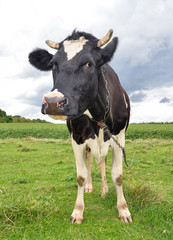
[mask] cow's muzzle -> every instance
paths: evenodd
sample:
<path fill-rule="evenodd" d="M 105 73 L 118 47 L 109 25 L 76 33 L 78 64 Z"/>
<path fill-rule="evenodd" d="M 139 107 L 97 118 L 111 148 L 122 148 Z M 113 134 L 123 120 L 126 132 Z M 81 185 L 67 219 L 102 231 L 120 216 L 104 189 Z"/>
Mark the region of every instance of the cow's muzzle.
<path fill-rule="evenodd" d="M 66 118 L 64 111 L 65 106 L 68 104 L 68 100 L 64 95 L 57 92 L 58 93 L 53 92 L 49 92 L 51 93 L 45 95 L 43 98 L 42 108 L 41 111 L 43 114 L 47 114 L 51 117 L 55 119 L 60 119 L 65 120 Z"/>

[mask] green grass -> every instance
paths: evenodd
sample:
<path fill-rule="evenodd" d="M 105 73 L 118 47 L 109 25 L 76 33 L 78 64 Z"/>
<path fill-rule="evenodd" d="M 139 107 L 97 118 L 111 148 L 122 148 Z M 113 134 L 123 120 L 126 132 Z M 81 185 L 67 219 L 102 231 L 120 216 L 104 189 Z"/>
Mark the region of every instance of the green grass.
<path fill-rule="evenodd" d="M 0 137 L 1 139 L 12 138 L 23 138 L 27 137 L 44 138 L 64 139 L 68 139 L 70 136 L 66 126 L 66 124 L 62 124 L 42 123 L 0 123 Z"/>
<path fill-rule="evenodd" d="M 107 177 L 109 189 L 109 193 L 105 199 L 100 199 L 101 191 L 100 175 L 97 164 L 93 162 L 92 172 L 94 188 L 94 192 L 90 194 L 85 194 L 85 202 L 84 223 L 81 225 L 71 224 L 69 220 L 72 212 L 76 197 L 77 190 L 76 171 L 75 163 L 70 140 L 41 139 L 29 138 L 20 138 L 16 139 L 0 139 L 0 239 L 32 240 L 77 239 L 137 239 L 148 239 L 152 240 L 165 239 L 171 239 L 173 234 L 172 227 L 173 222 L 172 209 L 173 200 L 172 195 L 172 179 L 173 171 L 172 167 L 173 153 L 173 140 L 160 139 L 130 140 L 126 140 L 126 150 L 128 162 L 136 151 L 135 159 L 132 168 L 127 168 L 124 163 L 124 193 L 130 210 L 134 220 L 133 224 L 124 224 L 119 221 L 116 206 L 116 197 L 110 173 L 111 169 L 111 150 L 109 153 L 107 167 Z M 38 129 L 45 125 L 39 124 Z"/>
<path fill-rule="evenodd" d="M 0 123 L 0 138 L 2 139 L 13 138 L 22 138 L 26 137 L 45 138 L 64 139 L 68 139 L 70 135 L 65 124 L 61 124 L 43 123 L 42 124 L 38 123 Z M 138 139 L 157 138 L 162 139 L 160 138 L 169 139 L 173 139 L 173 124 L 130 124 L 126 134 L 126 138 L 129 139 Z"/>
<path fill-rule="evenodd" d="M 173 124 L 130 124 L 126 134 L 126 138 L 129 139 L 140 139 L 157 138 L 162 139 L 160 138 L 169 139 L 173 139 Z"/>

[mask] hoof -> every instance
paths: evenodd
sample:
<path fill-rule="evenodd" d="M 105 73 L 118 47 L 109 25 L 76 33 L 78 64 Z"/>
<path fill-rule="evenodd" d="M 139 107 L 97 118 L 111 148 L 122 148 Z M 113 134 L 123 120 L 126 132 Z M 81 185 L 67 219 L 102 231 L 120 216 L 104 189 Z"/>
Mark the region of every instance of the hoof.
<path fill-rule="evenodd" d="M 70 223 L 75 223 L 79 224 L 83 223 L 83 218 L 79 218 L 71 216 L 70 221 L 72 222 Z"/>
<path fill-rule="evenodd" d="M 120 216 L 120 221 L 123 222 L 128 222 L 132 223 L 133 221 L 131 215 L 127 217 L 125 216 Z"/>
<path fill-rule="evenodd" d="M 93 191 L 93 187 L 91 186 L 86 186 L 85 188 L 85 192 L 88 193 L 94 192 Z"/>

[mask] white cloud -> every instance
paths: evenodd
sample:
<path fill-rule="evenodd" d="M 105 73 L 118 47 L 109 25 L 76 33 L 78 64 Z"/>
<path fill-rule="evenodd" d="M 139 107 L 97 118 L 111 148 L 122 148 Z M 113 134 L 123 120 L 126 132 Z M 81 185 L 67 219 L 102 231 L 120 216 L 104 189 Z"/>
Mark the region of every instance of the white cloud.
<path fill-rule="evenodd" d="M 140 94 L 144 96 L 145 96 L 142 102 L 138 102 L 138 103 L 131 102 L 131 118 L 130 122 L 140 123 L 141 122 L 173 122 L 173 86 L 169 87 L 157 88 L 151 90 L 145 91 L 147 90 L 137 91 L 132 94 Z M 170 100 L 167 102 L 163 103 L 159 102 L 165 97 Z"/>
<path fill-rule="evenodd" d="M 103 36 L 110 28 L 114 28 L 114 35 L 119 37 L 120 43 L 115 59 L 121 67 L 122 72 L 126 71 L 123 66 L 135 67 L 142 66 L 151 61 L 158 52 L 165 49 L 172 50 L 173 46 L 173 29 L 171 24 L 173 21 L 173 0 L 157 0 L 152 1 L 148 0 L 143 1 L 135 0 L 109 0 L 105 1 L 95 0 L 89 0 L 83 3 L 79 0 L 68 1 L 46 0 L 5 0 L 7 1 L 0 0 L 0 27 L 1 31 L 0 44 L 0 80 L 1 84 L 0 93 L 0 107 L 9 114 L 18 114 L 22 113 L 27 116 L 27 108 L 31 117 L 37 115 L 37 111 L 41 110 L 37 107 L 33 110 L 33 106 L 31 102 L 25 101 L 31 98 L 35 99 L 44 85 L 50 86 L 50 91 L 52 83 L 51 75 L 38 73 L 34 73 L 28 65 L 28 54 L 34 47 L 46 48 L 45 39 L 51 39 L 56 41 L 60 41 L 70 34 L 75 27 L 80 30 L 90 32 L 99 38 Z M 169 80 L 173 74 L 166 69 Z M 145 114 L 139 118 L 141 122 L 145 118 Z M 167 79 L 163 79 L 163 85 L 167 83 Z M 20 99 L 23 93 L 26 99 Z M 161 108 L 168 107 L 164 103 Z M 145 68 L 142 73 L 149 70 Z M 146 110 L 146 116 L 150 117 Z M 49 49 L 53 54 L 54 50 Z M 139 107 L 135 105 L 135 110 Z M 139 121 L 136 116 L 136 121 Z M 164 116 L 167 116 L 165 112 Z"/>

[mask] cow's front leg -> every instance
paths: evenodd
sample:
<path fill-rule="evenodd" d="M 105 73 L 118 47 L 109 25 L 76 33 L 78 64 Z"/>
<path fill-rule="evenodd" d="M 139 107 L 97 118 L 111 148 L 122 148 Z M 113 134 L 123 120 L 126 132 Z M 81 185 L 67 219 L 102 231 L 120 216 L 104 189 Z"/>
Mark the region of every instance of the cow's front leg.
<path fill-rule="evenodd" d="M 89 193 L 93 191 L 92 179 L 91 172 L 91 167 L 93 160 L 93 155 L 90 148 L 87 146 L 86 149 L 86 156 L 88 171 L 88 176 L 87 181 L 85 187 L 85 192 Z"/>
<path fill-rule="evenodd" d="M 126 222 L 132 222 L 132 218 L 127 205 L 126 201 L 124 197 L 122 184 L 123 180 L 122 173 L 122 150 L 115 142 L 113 145 L 112 165 L 111 176 L 112 174 L 112 179 L 114 183 L 116 189 L 117 195 L 117 206 L 119 214 L 120 220 Z M 125 134 L 123 130 L 122 130 L 117 137 L 117 139 L 121 146 L 124 147 L 125 143 Z"/>
<path fill-rule="evenodd" d="M 77 173 L 77 177 L 78 187 L 77 198 L 75 204 L 74 209 L 71 216 L 71 222 L 73 223 L 75 222 L 79 224 L 83 222 L 84 201 L 84 190 L 87 179 L 87 170 L 84 157 L 84 152 L 85 148 L 84 144 L 82 144 L 78 145 L 74 140 L 72 140 L 72 144 L 75 157 L 76 161 Z"/>

